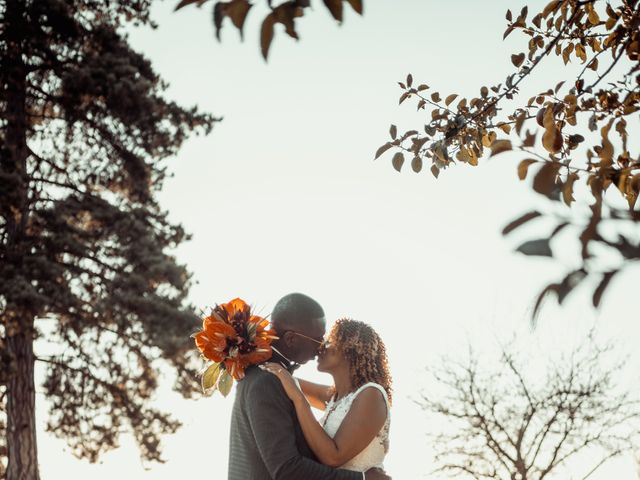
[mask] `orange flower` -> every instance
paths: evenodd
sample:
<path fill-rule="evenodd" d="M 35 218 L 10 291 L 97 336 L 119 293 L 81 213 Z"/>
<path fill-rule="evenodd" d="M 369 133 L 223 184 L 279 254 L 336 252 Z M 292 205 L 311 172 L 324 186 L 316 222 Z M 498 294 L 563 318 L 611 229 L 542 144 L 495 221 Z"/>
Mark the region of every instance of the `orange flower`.
<path fill-rule="evenodd" d="M 228 324 L 220 321 L 216 321 L 212 315 L 203 319 L 203 330 L 195 335 L 195 342 L 197 347 L 205 357 L 215 362 L 219 362 L 223 360 L 225 356 L 224 351 L 227 346 L 227 338 L 235 336 L 236 334 L 235 330 Z"/>
<path fill-rule="evenodd" d="M 243 379 L 246 367 L 260 363 L 270 358 L 272 354 L 271 345 L 272 340 L 276 338 L 272 331 L 268 331 L 269 321 L 257 315 L 251 315 L 250 308 L 243 300 L 236 298 L 227 303 L 215 307 L 210 315 L 204 318 L 202 330 L 194 335 L 196 346 L 204 357 L 218 363 L 222 363 L 227 373 L 237 380 Z"/>

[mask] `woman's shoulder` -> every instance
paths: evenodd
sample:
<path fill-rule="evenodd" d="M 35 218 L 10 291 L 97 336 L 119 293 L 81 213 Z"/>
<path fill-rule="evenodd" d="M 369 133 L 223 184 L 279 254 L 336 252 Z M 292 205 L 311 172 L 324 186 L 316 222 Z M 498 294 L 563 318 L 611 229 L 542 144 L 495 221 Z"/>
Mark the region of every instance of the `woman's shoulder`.
<path fill-rule="evenodd" d="M 380 397 L 382 397 L 387 408 L 389 407 L 389 402 L 388 395 L 386 391 L 383 386 L 377 383 L 373 382 L 368 382 L 361 386 L 354 392 L 353 397 L 354 402 L 358 398 L 368 402 L 380 402 Z M 379 394 L 375 392 L 379 392 Z"/>

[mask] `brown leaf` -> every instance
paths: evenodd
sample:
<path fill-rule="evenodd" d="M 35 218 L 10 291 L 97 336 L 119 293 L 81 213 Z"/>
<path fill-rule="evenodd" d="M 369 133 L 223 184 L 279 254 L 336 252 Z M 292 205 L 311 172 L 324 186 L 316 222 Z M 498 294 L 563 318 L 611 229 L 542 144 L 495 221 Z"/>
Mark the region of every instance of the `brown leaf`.
<path fill-rule="evenodd" d="M 247 0 L 233 0 L 229 2 L 217 2 L 214 8 L 214 24 L 216 33 L 216 37 L 220 42 L 220 30 L 221 32 L 224 17 L 229 17 L 240 33 L 241 39 L 243 39 L 243 27 L 248 13 L 252 6 Z"/>
<path fill-rule="evenodd" d="M 409 87 L 411 87 L 413 82 L 413 79 L 412 74 L 408 74 L 406 80 L 406 85 Z"/>
<path fill-rule="evenodd" d="M 297 40 L 299 38 L 297 33 L 295 30 L 295 26 L 294 19 L 297 17 L 303 16 L 303 9 L 296 4 L 295 0 L 291 0 L 277 6 L 272 12 L 275 16 L 276 22 L 285 25 L 285 31 L 288 35 Z"/>
<path fill-rule="evenodd" d="M 432 165 L 431 169 L 431 172 L 435 178 L 438 178 L 440 170 L 439 169 L 436 165 Z"/>
<path fill-rule="evenodd" d="M 528 171 L 529 166 L 534 163 L 537 163 L 538 161 L 534 159 L 525 159 L 520 162 L 517 170 L 519 179 L 522 180 L 526 179 L 526 178 Z"/>
<path fill-rule="evenodd" d="M 559 286 L 558 295 L 558 302 L 561 306 L 567 296 L 587 275 L 586 271 L 582 268 L 569 273 L 562 281 Z"/>
<path fill-rule="evenodd" d="M 561 81 L 555 86 L 554 91 L 557 94 L 561 87 L 564 85 L 565 81 Z"/>
<path fill-rule="evenodd" d="M 579 43 L 577 43 L 575 47 L 575 52 L 577 57 L 581 59 L 582 63 L 586 62 L 587 58 L 585 49 L 583 45 Z"/>
<path fill-rule="evenodd" d="M 263 58 L 267 61 L 270 46 L 273 39 L 274 33 L 274 26 L 276 22 L 274 13 L 270 13 L 270 14 L 266 16 L 262 24 L 261 29 L 261 33 L 260 37 L 261 41 L 261 47 Z"/>
<path fill-rule="evenodd" d="M 523 62 L 525 58 L 525 54 L 523 53 L 519 53 L 521 54 L 512 54 L 511 56 L 511 60 L 514 65 L 514 66 L 519 67 Z"/>
<path fill-rule="evenodd" d="M 243 28 L 246 17 L 248 13 L 252 6 L 247 0 L 234 0 L 229 3 L 225 13 L 231 19 L 233 24 L 238 28 L 240 32 L 241 38 L 243 37 Z"/>
<path fill-rule="evenodd" d="M 547 108 L 544 115 L 544 122 L 545 132 L 542 138 L 542 143 L 545 149 L 551 153 L 556 153 L 560 151 L 562 146 L 562 135 L 555 123 L 553 108 Z"/>
<path fill-rule="evenodd" d="M 602 165 L 610 166 L 612 164 L 613 152 L 613 146 L 608 137 L 609 131 L 613 123 L 614 119 L 611 119 L 609 123 L 601 128 L 602 147 L 598 153 L 599 158 L 600 157 Z"/>
<path fill-rule="evenodd" d="M 515 27 L 512 25 L 510 25 L 505 31 L 503 35 L 503 40 L 513 31 Z"/>
<path fill-rule="evenodd" d="M 395 170 L 399 172 L 400 172 L 404 163 L 404 155 L 400 152 L 396 152 L 393 157 L 392 160 L 392 165 Z"/>
<path fill-rule="evenodd" d="M 516 117 L 515 128 L 517 134 L 520 135 L 521 131 L 522 128 L 527 118 L 527 116 L 526 112 L 524 112 Z"/>
<path fill-rule="evenodd" d="M 511 222 L 503 228 L 502 235 L 506 235 L 526 223 L 532 220 L 541 216 L 541 213 L 537 211 L 533 211 L 525 214 L 519 217 Z"/>
<path fill-rule="evenodd" d="M 601 302 L 602 296 L 609 284 L 614 275 L 618 273 L 619 270 L 614 270 L 605 273 L 601 281 L 598 286 L 594 292 L 592 299 L 593 306 L 597 308 Z"/>
<path fill-rule="evenodd" d="M 431 96 L 432 101 L 435 102 L 439 102 L 440 100 L 439 92 L 434 92 Z"/>
<path fill-rule="evenodd" d="M 566 205 L 570 206 L 573 201 L 575 201 L 573 194 L 573 186 L 576 180 L 580 179 L 579 178 L 578 174 L 574 172 L 569 175 L 567 179 L 562 188 L 563 199 Z"/>
<path fill-rule="evenodd" d="M 492 146 L 490 145 L 495 141 L 497 136 L 495 132 L 494 131 L 490 131 L 485 133 L 482 137 L 482 142 L 483 146 L 488 148 Z"/>
<path fill-rule="evenodd" d="M 503 123 L 499 123 L 498 125 L 497 123 L 497 127 L 501 129 L 504 133 L 509 134 L 511 131 L 511 126 L 508 124 Z"/>
<path fill-rule="evenodd" d="M 175 11 L 176 11 L 188 5 L 195 3 L 197 3 L 199 8 L 203 3 L 204 3 L 208 0 L 181 0 L 176 6 L 174 10 Z"/>
<path fill-rule="evenodd" d="M 532 189 L 541 194 L 550 197 L 556 187 L 556 178 L 561 165 L 559 162 L 546 162 L 538 172 L 534 178 Z"/>
<path fill-rule="evenodd" d="M 363 1 L 361 0 L 348 0 L 346 1 L 350 4 L 354 11 L 361 15 L 363 14 Z"/>
<path fill-rule="evenodd" d="M 445 103 L 447 106 L 455 100 L 458 96 L 457 94 L 452 94 L 448 96 L 447 96 L 445 100 Z"/>
<path fill-rule="evenodd" d="M 391 138 L 395 140 L 397 136 L 397 128 L 395 125 L 391 125 L 389 130 Z"/>
<path fill-rule="evenodd" d="M 411 166 L 412 170 L 416 173 L 418 173 L 421 171 L 423 163 L 421 158 L 417 156 L 413 156 L 415 157 L 412 159 Z"/>
<path fill-rule="evenodd" d="M 532 313 L 531 321 L 534 326 L 536 323 L 538 314 L 541 307 L 543 303 L 547 296 L 553 292 L 558 293 L 560 285 L 555 283 L 546 286 L 538 296 Z"/>
<path fill-rule="evenodd" d="M 523 147 L 533 147 L 535 144 L 536 136 L 536 132 L 530 132 L 528 129 L 525 135 L 525 139 L 523 143 Z"/>
<path fill-rule="evenodd" d="M 503 140 L 496 140 L 490 145 L 491 151 L 491 155 L 489 156 L 494 156 L 498 154 L 503 152 L 512 150 L 512 145 L 510 140 L 506 140 L 502 139 Z"/>
<path fill-rule="evenodd" d="M 376 152 L 374 159 L 376 159 L 378 158 L 385 152 L 390 148 L 392 147 L 392 143 L 391 142 L 387 142 L 387 143 L 378 148 L 378 149 Z"/>
<path fill-rule="evenodd" d="M 551 0 L 545 7 L 542 12 L 542 17 L 545 18 L 552 12 L 554 12 L 558 7 L 561 2 L 561 0 Z"/>
<path fill-rule="evenodd" d="M 341 23 L 343 19 L 343 0 L 322 0 L 330 12 L 334 19 Z"/>
<path fill-rule="evenodd" d="M 525 242 L 515 250 L 528 256 L 539 256 L 552 257 L 553 255 L 550 245 L 549 239 L 539 239 L 527 241 Z"/>
<path fill-rule="evenodd" d="M 588 250 L 588 244 L 597 236 L 597 228 L 601 220 L 602 216 L 601 198 L 599 198 L 591 207 L 592 214 L 589 222 L 586 228 L 581 233 L 579 237 L 581 244 L 581 255 L 584 261 L 591 256 Z"/>

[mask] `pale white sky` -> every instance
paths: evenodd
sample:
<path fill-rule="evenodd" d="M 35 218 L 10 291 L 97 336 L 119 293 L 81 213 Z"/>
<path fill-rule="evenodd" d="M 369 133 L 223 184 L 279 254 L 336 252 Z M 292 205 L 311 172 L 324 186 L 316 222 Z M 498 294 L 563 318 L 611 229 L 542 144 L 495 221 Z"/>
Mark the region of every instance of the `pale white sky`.
<path fill-rule="evenodd" d="M 522 343 L 536 346 L 529 352 L 531 365 L 541 365 L 548 356 L 567 347 L 596 324 L 601 335 L 616 339 L 622 351 L 631 350 L 640 337 L 640 325 L 629 304 L 638 268 L 616 278 L 606 295 L 604 307 L 598 313 L 589 308 L 592 285 L 580 287 L 561 310 L 551 302 L 543 310 L 538 329 L 531 333 L 528 321 L 535 294 L 577 261 L 569 239 L 559 246 L 567 253 L 561 262 L 532 260 L 511 252 L 519 240 L 532 235 L 534 228 L 506 240 L 499 235 L 503 226 L 516 215 L 547 203 L 516 179 L 517 156 L 502 155 L 475 168 L 455 167 L 434 180 L 426 167 L 421 175 L 394 172 L 387 157 L 373 163 L 373 152 L 387 139 L 389 123 L 396 123 L 400 130 L 421 126 L 413 104 L 396 105 L 400 91 L 397 84 L 408 72 L 444 94 L 475 95 L 481 86 L 501 82 L 510 68 L 509 56 L 526 41 L 515 33 L 503 43 L 504 12 L 513 2 L 366 1 L 364 19 L 347 10 L 344 26 L 336 26 L 318 0 L 314 12 L 299 21 L 301 39 L 297 44 L 278 30 L 268 65 L 260 57 L 257 35 L 264 8 L 260 0 L 247 19 L 244 44 L 230 24 L 224 24 L 222 46 L 215 41 L 209 7 L 170 13 L 175 2 L 160 2 L 153 11 L 159 30 L 131 31 L 131 42 L 151 58 L 157 70 L 171 85 L 168 95 L 185 105 L 195 104 L 224 118 L 209 137 L 190 139 L 170 166 L 176 177 L 168 181 L 160 199 L 173 218 L 195 236 L 178 250 L 179 259 L 188 264 L 198 282 L 191 292 L 191 300 L 202 308 L 240 295 L 266 315 L 280 296 L 295 290 L 307 293 L 322 302 L 329 321 L 346 315 L 371 323 L 387 342 L 395 383 L 391 449 L 386 466 L 395 479 L 420 478 L 432 468 L 426 432 L 438 429 L 411 399 L 428 386 L 422 370 L 437 361 L 440 354 L 464 355 L 469 340 L 481 351 L 496 352 L 497 340 L 517 335 Z M 60 441 L 39 430 L 41 477 L 103 480 L 119 478 L 166 480 L 192 475 L 213 479 L 226 478 L 228 424 L 232 397 L 185 401 L 164 389 L 158 396 L 158 404 L 174 412 L 186 426 L 164 441 L 166 464 L 141 465 L 133 440 L 124 436 L 121 448 L 106 455 L 98 466 L 74 459 Z M 614 463 L 592 479 L 635 479 L 635 464 L 628 458 Z M 524 85 L 531 93 L 547 85 L 544 73 Z M 46 416 L 45 398 L 38 396 L 38 413 L 41 426 Z M 326 381 L 308 364 L 299 374 Z"/>

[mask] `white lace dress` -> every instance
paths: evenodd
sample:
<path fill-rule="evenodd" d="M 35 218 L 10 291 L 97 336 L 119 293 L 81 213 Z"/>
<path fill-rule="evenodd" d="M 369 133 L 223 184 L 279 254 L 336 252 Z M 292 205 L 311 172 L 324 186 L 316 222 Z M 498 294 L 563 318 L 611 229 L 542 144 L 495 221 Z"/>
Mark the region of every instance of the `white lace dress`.
<path fill-rule="evenodd" d="M 337 432 L 343 420 L 348 413 L 354 400 L 360 392 L 367 388 L 375 388 L 381 391 L 387 405 L 387 418 L 379 433 L 373 439 L 368 446 L 353 458 L 339 468 L 362 472 L 374 467 L 383 468 L 383 464 L 384 458 L 388 450 L 389 443 L 388 439 L 389 435 L 390 418 L 389 401 L 386 392 L 382 386 L 376 383 L 371 382 L 364 385 L 355 391 L 345 396 L 336 402 L 330 400 L 326 407 L 325 412 L 320 421 L 327 434 L 333 438 Z"/>

